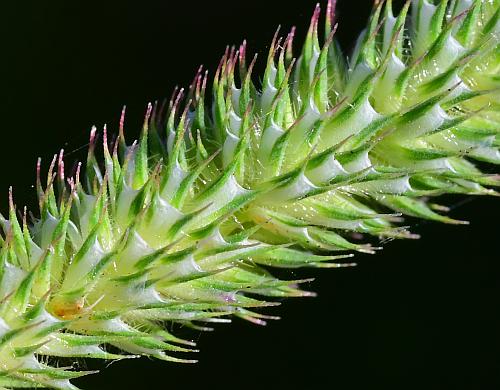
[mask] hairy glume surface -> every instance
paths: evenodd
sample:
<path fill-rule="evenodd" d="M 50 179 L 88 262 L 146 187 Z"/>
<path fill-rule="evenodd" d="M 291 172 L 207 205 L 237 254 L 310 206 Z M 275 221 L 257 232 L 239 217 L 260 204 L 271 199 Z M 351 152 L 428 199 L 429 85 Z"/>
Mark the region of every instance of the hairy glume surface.
<path fill-rule="evenodd" d="M 500 0 L 412 1 L 394 17 L 390 0 L 377 4 L 348 61 L 333 37 L 336 26 L 333 0 L 327 4 L 325 28 L 318 28 L 321 12 L 317 6 L 300 56 L 296 60 L 292 53 L 294 33 L 273 39 L 261 85 L 254 84 L 253 61 L 246 62 L 246 44 L 226 50 L 208 93 L 207 74 L 200 69 L 188 91 L 177 90 L 168 105 L 149 105 L 140 139 L 128 146 L 123 135 L 123 116 L 116 142 L 108 142 L 106 131 L 92 130 L 86 167 L 66 178 L 62 153 L 51 163 L 45 185 L 38 174 L 39 218 L 18 217 L 11 195 L 9 216 L 1 219 L 0 258 L 0 389 L 35 386 L 75 390 L 69 379 L 89 373 L 51 365 L 56 357 L 117 359 L 126 356 L 146 355 L 170 361 L 188 362 L 194 344 L 167 332 L 167 325 L 173 322 L 204 330 L 204 323 L 235 316 L 260 324 L 269 318 L 258 309 L 276 304 L 272 298 L 312 295 L 300 289 L 300 280 L 280 280 L 272 276 L 272 267 L 341 267 L 354 251 L 373 253 L 368 236 L 404 238 L 414 237 L 400 223 L 404 215 L 451 223 L 463 223 L 441 214 L 445 208 L 429 200 L 441 194 L 493 194 L 500 177 L 481 173 L 473 161 L 499 164 Z M 96 152 L 98 138 L 103 140 L 100 152 Z M 352 239 L 364 235 L 365 244 Z"/>

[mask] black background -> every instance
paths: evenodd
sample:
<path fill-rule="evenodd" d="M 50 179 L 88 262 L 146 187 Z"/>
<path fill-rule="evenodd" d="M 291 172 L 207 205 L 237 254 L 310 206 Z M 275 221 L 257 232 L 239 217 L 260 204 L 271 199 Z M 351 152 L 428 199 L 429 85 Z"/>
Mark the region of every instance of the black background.
<path fill-rule="evenodd" d="M 442 201 L 455 206 L 451 216 L 471 220 L 470 227 L 411 222 L 414 231 L 423 235 L 420 241 L 391 242 L 377 256 L 357 256 L 358 268 L 338 270 L 305 270 L 287 274 L 291 277 L 318 277 L 308 288 L 320 293 L 317 298 L 290 300 L 271 312 L 284 318 L 263 328 L 237 320 L 231 325 L 220 325 L 213 334 L 186 333 L 199 342 L 199 365 L 183 366 L 145 359 L 116 362 L 108 367 L 98 362 L 80 363 L 84 367 L 104 369 L 102 373 L 76 382 L 86 389 L 246 388 L 305 389 L 500 389 L 500 270 L 498 259 L 500 200 L 495 198 L 467 199 L 451 197 Z M 112 132 L 116 129 L 120 109 L 124 103 L 128 106 L 127 132 L 132 137 L 137 134 L 147 101 L 169 97 L 175 85 L 187 86 L 200 63 L 213 72 L 226 45 L 248 40 L 250 51 L 261 54 L 260 70 L 270 41 L 278 23 L 286 30 L 296 24 L 300 38 L 304 36 L 315 0 L 231 1 L 81 1 L 53 0 L 36 2 L 16 2 L 1 5 L 1 115 L 0 190 L 5 196 L 0 208 L 5 213 L 8 187 L 13 185 L 17 205 L 35 208 L 34 185 L 36 157 L 41 156 L 46 163 L 62 146 L 68 152 L 67 163 L 85 157 L 85 146 L 90 125 L 107 123 Z M 372 3 L 368 1 L 339 0 L 340 27 L 338 37 L 347 51 L 367 18 Z"/>

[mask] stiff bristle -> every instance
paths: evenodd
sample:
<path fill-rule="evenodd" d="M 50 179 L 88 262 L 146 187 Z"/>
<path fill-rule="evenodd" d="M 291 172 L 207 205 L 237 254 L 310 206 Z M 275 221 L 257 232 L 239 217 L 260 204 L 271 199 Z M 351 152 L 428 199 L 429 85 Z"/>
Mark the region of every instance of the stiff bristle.
<path fill-rule="evenodd" d="M 335 0 L 328 0 L 323 29 L 320 5 L 316 6 L 300 57 L 294 59 L 292 51 L 295 29 L 283 37 L 277 32 L 271 45 L 261 86 L 253 83 L 256 57 L 247 66 L 248 48 L 245 41 L 240 47 L 227 47 L 214 76 L 210 99 L 207 72 L 200 66 L 189 89 L 176 88 L 168 104 L 148 104 L 139 141 L 126 145 L 124 106 L 113 143 L 108 145 L 108 129 L 91 128 L 87 165 L 73 173 L 65 172 L 63 149 L 50 163 L 45 188 L 41 176 L 42 163 L 38 159 L 36 186 L 40 208 L 38 218 L 27 221 L 27 209 L 19 218 L 10 188 L 8 218 L 0 217 L 3 233 L 0 238 L 0 388 L 35 387 L 75 389 L 69 379 L 93 373 L 49 364 L 53 357 L 115 359 L 144 355 L 172 362 L 195 363 L 181 355 L 193 351 L 194 342 L 177 338 L 165 329 L 166 324 L 178 323 L 197 330 L 213 330 L 204 323 L 227 323 L 235 316 L 259 325 L 279 318 L 262 312 L 284 297 L 310 297 L 316 295 L 299 287 L 308 280 L 282 280 L 272 275 L 272 267 L 351 268 L 353 252 L 376 253 L 377 245 L 398 238 L 419 238 L 402 225 L 405 215 L 458 225 L 467 223 L 445 216 L 448 209 L 430 200 L 442 194 L 497 195 L 500 175 L 485 175 L 473 162 L 500 164 L 499 0 L 416 1 L 406 3 L 398 16 L 394 16 L 391 2 L 376 1 L 370 20 L 347 61 L 336 41 Z M 106 353 L 107 344 L 122 352 Z"/>

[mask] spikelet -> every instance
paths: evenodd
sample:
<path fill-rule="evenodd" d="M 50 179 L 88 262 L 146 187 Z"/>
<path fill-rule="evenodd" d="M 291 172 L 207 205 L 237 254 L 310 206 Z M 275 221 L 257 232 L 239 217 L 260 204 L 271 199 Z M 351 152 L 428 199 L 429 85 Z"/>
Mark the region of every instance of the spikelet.
<path fill-rule="evenodd" d="M 272 42 L 261 87 L 252 83 L 255 60 L 246 63 L 247 44 L 227 50 L 219 65 L 209 95 L 207 74 L 200 69 L 188 91 L 177 90 L 168 105 L 148 105 L 140 140 L 128 146 L 123 132 L 124 112 L 116 141 L 109 142 L 105 128 L 101 134 L 92 128 L 86 168 L 66 178 L 62 151 L 52 162 L 44 185 L 39 161 L 37 186 L 40 213 L 29 223 L 26 210 L 18 219 L 11 191 L 8 218 L 1 217 L 0 282 L 0 388 L 35 387 L 77 389 L 69 380 L 89 373 L 49 364 L 59 357 L 113 359 L 145 355 L 168 361 L 188 363 L 195 344 L 167 332 L 166 325 L 173 322 L 199 329 L 233 315 L 263 325 L 268 317 L 258 309 L 277 304 L 273 298 L 313 295 L 300 289 L 301 280 L 279 280 L 270 274 L 271 267 L 345 267 L 353 251 L 372 253 L 377 248 L 349 241 L 353 235 L 404 238 L 415 237 L 399 224 L 403 214 L 448 223 L 461 223 L 437 212 L 445 209 L 430 202 L 430 197 L 452 193 L 481 195 L 494 194 L 500 177 L 482 173 L 473 161 L 500 164 L 500 77 L 500 0 L 407 1 L 398 16 L 393 15 L 391 0 L 376 2 L 371 18 L 348 61 L 333 37 L 336 29 L 334 0 L 328 3 L 324 33 L 320 27 L 320 7 L 316 7 L 301 55 L 295 60 L 292 53 L 294 31 L 281 39 L 277 33 Z M 103 150 L 96 156 L 99 137 Z"/>

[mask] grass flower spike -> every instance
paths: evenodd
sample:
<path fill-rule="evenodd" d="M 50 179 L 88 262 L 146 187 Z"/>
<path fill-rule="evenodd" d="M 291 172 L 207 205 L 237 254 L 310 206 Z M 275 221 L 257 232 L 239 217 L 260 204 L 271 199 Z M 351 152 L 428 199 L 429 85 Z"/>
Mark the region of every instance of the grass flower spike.
<path fill-rule="evenodd" d="M 430 200 L 442 194 L 498 195 L 493 188 L 500 184 L 499 176 L 484 173 L 477 167 L 500 163 L 500 0 L 408 1 L 395 16 L 391 0 L 376 2 L 369 22 L 347 60 L 336 41 L 335 1 L 329 0 L 324 16 L 317 6 L 300 56 L 293 57 L 294 31 L 272 40 L 264 75 L 253 74 L 255 59 L 247 61 L 247 44 L 227 49 L 210 85 L 207 73 L 200 69 L 188 90 L 176 90 L 169 103 L 148 105 L 139 141 L 127 145 L 124 133 L 125 109 L 115 138 L 110 140 L 106 129 L 92 129 L 86 165 L 66 176 L 63 152 L 54 157 L 43 182 L 39 160 L 36 186 L 40 207 L 38 217 L 29 217 L 27 210 L 18 215 L 11 190 L 8 216 L 1 217 L 0 256 L 0 388 L 45 387 L 59 389 L 77 389 L 69 380 L 91 373 L 57 366 L 57 358 L 118 359 L 143 355 L 174 362 L 193 362 L 194 343 L 171 334 L 165 325 L 176 322 L 202 331 L 212 322 L 226 322 L 232 315 L 261 325 L 274 317 L 263 314 L 261 308 L 276 305 L 276 298 L 314 295 L 299 288 L 303 280 L 280 280 L 272 275 L 272 267 L 348 267 L 353 252 L 375 253 L 372 236 L 382 238 L 415 238 L 401 223 L 404 215 L 454 224 L 464 223 L 442 214 L 446 208 Z"/>

